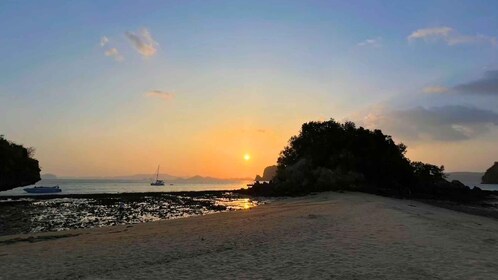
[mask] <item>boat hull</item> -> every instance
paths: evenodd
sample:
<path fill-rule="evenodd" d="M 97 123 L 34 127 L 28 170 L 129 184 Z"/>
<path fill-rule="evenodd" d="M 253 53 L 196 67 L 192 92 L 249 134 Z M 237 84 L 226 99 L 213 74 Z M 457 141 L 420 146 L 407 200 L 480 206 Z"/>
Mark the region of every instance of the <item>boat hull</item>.
<path fill-rule="evenodd" d="M 28 193 L 58 193 L 62 191 L 59 187 L 34 187 L 32 188 L 24 188 L 23 190 Z"/>

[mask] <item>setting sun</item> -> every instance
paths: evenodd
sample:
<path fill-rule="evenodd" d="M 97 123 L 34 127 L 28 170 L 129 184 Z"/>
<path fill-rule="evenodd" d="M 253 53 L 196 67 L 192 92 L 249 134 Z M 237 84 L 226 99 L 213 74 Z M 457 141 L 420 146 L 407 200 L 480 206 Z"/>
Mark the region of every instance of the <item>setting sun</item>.
<path fill-rule="evenodd" d="M 244 160 L 247 161 L 249 161 L 251 158 L 250 154 L 246 153 L 244 156 Z"/>

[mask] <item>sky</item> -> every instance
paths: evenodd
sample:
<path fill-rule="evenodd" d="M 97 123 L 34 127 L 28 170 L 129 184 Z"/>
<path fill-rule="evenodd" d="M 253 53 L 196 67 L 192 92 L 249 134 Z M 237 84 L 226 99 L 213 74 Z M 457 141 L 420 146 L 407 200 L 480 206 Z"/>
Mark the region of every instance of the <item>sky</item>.
<path fill-rule="evenodd" d="M 11 141 L 35 148 L 43 173 L 52 173 L 62 176 L 112 176 L 154 172 L 159 163 L 162 172 L 178 176 L 200 175 L 227 178 L 252 177 L 276 162 L 279 153 L 304 122 L 322 120 L 353 121 L 368 128 L 378 128 L 408 146 L 408 158 L 445 166 L 447 171 L 484 171 L 498 159 L 498 3 L 493 1 L 231 1 L 0 1 L 0 109 L 0 133 Z"/>

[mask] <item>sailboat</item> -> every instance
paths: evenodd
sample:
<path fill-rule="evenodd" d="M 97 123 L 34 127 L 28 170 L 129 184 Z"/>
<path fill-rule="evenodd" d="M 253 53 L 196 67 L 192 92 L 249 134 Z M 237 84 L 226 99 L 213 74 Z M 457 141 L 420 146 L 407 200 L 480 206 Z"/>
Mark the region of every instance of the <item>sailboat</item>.
<path fill-rule="evenodd" d="M 159 169 L 160 165 L 159 164 L 157 170 L 156 174 L 156 178 L 155 182 L 151 182 L 150 185 L 153 186 L 164 186 L 165 184 L 163 180 L 159 180 L 158 178 L 159 174 Z"/>

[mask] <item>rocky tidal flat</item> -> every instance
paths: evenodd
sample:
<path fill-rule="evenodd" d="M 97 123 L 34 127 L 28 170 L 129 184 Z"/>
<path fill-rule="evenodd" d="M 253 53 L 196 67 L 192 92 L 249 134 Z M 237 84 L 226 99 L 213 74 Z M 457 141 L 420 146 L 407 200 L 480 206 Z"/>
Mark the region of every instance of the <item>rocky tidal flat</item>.
<path fill-rule="evenodd" d="M 230 192 L 186 192 L 184 193 L 144 193 L 122 194 L 74 195 L 63 196 L 7 197 L 0 198 L 0 235 L 53 231 L 58 231 L 81 228 L 91 228 L 127 224 L 133 224 L 161 220 L 172 219 L 234 210 L 249 209 L 265 201 L 236 195 Z"/>

